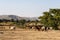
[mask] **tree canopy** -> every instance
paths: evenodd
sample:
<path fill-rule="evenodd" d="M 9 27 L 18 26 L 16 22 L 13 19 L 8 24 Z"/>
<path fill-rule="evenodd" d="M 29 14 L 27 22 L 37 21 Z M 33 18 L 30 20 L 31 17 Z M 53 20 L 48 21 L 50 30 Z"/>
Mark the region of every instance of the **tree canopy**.
<path fill-rule="evenodd" d="M 45 25 L 43 26 L 52 27 L 55 29 L 58 29 L 58 26 L 60 26 L 60 9 L 50 9 L 49 12 L 43 12 L 43 16 L 40 16 L 39 18 L 41 23 Z"/>

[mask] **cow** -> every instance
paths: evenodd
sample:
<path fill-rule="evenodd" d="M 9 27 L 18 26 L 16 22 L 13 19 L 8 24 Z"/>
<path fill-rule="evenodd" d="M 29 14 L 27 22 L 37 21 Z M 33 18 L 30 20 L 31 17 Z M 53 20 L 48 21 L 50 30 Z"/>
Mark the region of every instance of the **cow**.
<path fill-rule="evenodd" d="M 17 28 L 15 26 L 11 26 L 10 29 L 11 30 L 15 30 Z"/>

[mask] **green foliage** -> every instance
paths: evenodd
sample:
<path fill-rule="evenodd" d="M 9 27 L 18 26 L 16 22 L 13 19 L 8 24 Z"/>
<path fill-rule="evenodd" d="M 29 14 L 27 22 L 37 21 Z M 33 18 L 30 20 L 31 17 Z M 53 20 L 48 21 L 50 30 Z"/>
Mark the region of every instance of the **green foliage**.
<path fill-rule="evenodd" d="M 58 29 L 58 27 L 60 24 L 60 9 L 50 9 L 49 12 L 43 12 L 43 16 L 40 16 L 39 18 L 41 23 L 45 25 L 43 26 L 52 27 L 55 29 Z"/>
<path fill-rule="evenodd" d="M 54 18 L 56 21 L 57 25 L 60 25 L 60 9 L 50 9 L 50 13 L 52 13 Z"/>
<path fill-rule="evenodd" d="M 26 20 L 23 19 L 18 22 L 22 25 L 24 25 L 26 22 Z"/>
<path fill-rule="evenodd" d="M 11 19 L 11 22 L 14 22 L 14 19 Z"/>
<path fill-rule="evenodd" d="M 20 28 L 24 28 L 26 26 L 24 26 L 26 22 L 26 21 L 27 20 L 23 19 L 15 22 L 13 23 L 17 25 L 16 26 Z"/>

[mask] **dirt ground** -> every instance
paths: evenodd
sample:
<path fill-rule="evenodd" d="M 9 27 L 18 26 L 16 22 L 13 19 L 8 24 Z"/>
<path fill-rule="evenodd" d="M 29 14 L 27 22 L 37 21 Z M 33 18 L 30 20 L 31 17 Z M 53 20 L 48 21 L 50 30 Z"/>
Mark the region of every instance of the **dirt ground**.
<path fill-rule="evenodd" d="M 53 31 L 55 30 L 49 31 L 38 31 L 26 30 L 14 30 L 10 31 L 0 31 L 0 40 L 60 40 L 60 31 Z"/>

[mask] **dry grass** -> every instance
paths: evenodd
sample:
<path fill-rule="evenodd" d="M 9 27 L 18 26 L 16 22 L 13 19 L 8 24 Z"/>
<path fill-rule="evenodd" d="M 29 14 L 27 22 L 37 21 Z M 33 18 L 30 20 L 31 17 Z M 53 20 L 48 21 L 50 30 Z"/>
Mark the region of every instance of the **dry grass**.
<path fill-rule="evenodd" d="M 26 30 L 21 29 L 21 30 L 9 31 L 1 31 L 5 33 L 1 34 L 0 32 L 0 40 L 60 40 L 60 31 L 48 31 L 44 32 L 46 31 L 41 32 L 43 31 L 38 31 Z"/>

